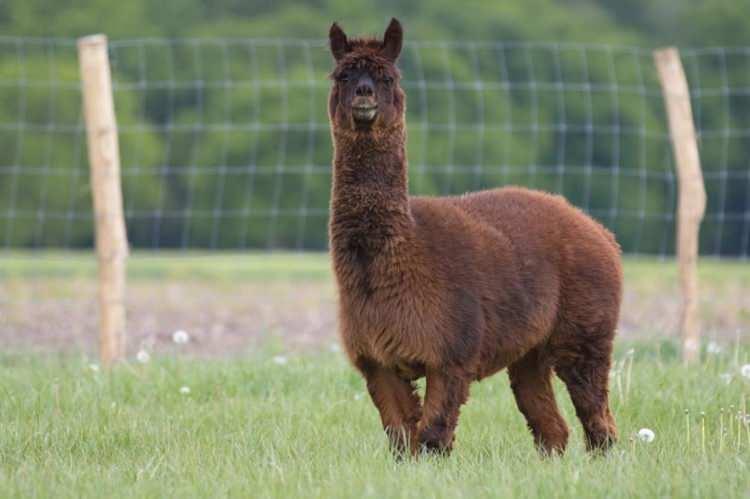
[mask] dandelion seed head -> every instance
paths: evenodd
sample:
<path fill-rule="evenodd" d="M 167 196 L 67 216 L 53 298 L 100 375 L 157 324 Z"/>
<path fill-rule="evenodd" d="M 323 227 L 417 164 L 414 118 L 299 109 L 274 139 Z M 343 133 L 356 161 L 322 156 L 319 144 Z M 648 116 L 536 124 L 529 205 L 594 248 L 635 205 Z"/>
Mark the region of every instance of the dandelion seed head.
<path fill-rule="evenodd" d="M 714 341 L 710 341 L 707 345 L 706 349 L 707 353 L 716 355 L 722 352 L 722 347 L 718 343 Z"/>
<path fill-rule="evenodd" d="M 176 344 L 185 344 L 189 342 L 190 338 L 187 332 L 183 330 L 178 330 L 173 333 L 172 338 L 173 342 Z"/>
<path fill-rule="evenodd" d="M 278 355 L 273 357 L 272 361 L 278 365 L 285 365 L 289 362 L 288 361 L 287 357 L 282 355 Z"/>
<path fill-rule="evenodd" d="M 145 350 L 140 350 L 136 355 L 136 357 L 137 361 L 143 364 L 144 364 L 150 361 L 150 354 Z"/>
<path fill-rule="evenodd" d="M 330 351 L 336 353 L 340 352 L 341 350 L 341 348 L 339 344 L 337 343 L 332 343 L 330 346 Z"/>
<path fill-rule="evenodd" d="M 90 370 L 93 372 L 99 372 L 100 368 L 100 366 L 99 365 L 95 363 L 92 363 L 88 365 L 89 370 Z"/>
<path fill-rule="evenodd" d="M 745 364 L 740 368 L 740 372 L 743 377 L 750 379 L 750 364 Z"/>
<path fill-rule="evenodd" d="M 647 428 L 643 428 L 638 431 L 637 436 L 642 442 L 650 443 L 653 442 L 655 438 L 655 434 L 653 430 Z"/>
<path fill-rule="evenodd" d="M 190 394 L 191 390 L 190 389 L 188 386 L 182 386 L 179 390 L 180 394 L 186 395 Z"/>

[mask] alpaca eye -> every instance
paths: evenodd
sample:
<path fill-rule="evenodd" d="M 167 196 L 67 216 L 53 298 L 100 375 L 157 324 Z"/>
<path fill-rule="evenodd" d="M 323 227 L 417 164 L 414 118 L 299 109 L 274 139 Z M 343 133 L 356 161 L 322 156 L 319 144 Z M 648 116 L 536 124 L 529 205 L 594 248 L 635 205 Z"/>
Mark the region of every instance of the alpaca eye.
<path fill-rule="evenodd" d="M 337 76 L 336 79 L 339 82 L 348 82 L 351 78 L 351 74 L 347 72 L 344 72 Z"/>
<path fill-rule="evenodd" d="M 383 81 L 386 85 L 391 85 L 393 82 L 394 81 L 393 78 L 389 77 L 385 77 L 384 76 Z"/>

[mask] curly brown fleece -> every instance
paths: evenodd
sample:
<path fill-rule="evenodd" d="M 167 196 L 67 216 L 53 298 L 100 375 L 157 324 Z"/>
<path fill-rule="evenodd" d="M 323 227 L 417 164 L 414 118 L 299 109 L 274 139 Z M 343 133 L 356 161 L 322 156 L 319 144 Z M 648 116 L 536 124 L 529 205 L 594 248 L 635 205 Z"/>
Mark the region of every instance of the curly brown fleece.
<path fill-rule="evenodd" d="M 405 97 L 395 63 L 402 46 L 402 27 L 394 18 L 382 39 L 349 39 L 336 23 L 331 27 L 329 38 L 336 63 L 328 105 L 335 151 L 330 224 L 330 245 L 339 293 L 340 332 L 346 352 L 363 377 L 396 452 L 451 451 L 460 408 L 467 399 L 470 383 L 508 368 L 513 393 L 540 450 L 546 453 L 565 450 L 569 431 L 556 406 L 551 381 L 553 371 L 565 382 L 591 449 L 604 449 L 616 440 L 617 430 L 608 405 L 608 374 L 621 297 L 622 276 L 619 247 L 610 232 L 560 197 L 522 188 L 510 187 L 451 197 L 409 197 L 405 145 Z M 414 380 L 427 377 L 424 403 L 416 393 Z"/>

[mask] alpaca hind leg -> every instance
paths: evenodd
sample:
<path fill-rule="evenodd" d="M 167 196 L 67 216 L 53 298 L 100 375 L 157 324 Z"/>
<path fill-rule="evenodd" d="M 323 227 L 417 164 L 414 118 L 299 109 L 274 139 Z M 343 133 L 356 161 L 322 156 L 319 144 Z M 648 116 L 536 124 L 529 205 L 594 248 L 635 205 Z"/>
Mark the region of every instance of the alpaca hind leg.
<path fill-rule="evenodd" d="M 360 363 L 360 368 L 366 379 L 368 392 L 379 411 L 383 427 L 389 439 L 392 449 L 398 456 L 409 450 L 416 439 L 417 424 L 421 416 L 421 403 L 414 384 L 401 378 L 392 370 L 370 363 Z"/>
<path fill-rule="evenodd" d="M 605 337 L 598 340 L 594 339 L 581 344 L 574 350 L 570 350 L 556 360 L 555 371 L 566 385 L 577 414 L 585 433 L 587 448 L 591 451 L 608 449 L 617 439 L 617 428 L 608 403 L 608 386 L 611 357 L 612 341 L 610 337 Z"/>
<path fill-rule="evenodd" d="M 428 369 L 425 399 L 422 418 L 418 426 L 418 445 L 412 448 L 414 452 L 423 451 L 447 454 L 452 450 L 455 429 L 457 424 L 461 406 L 466 402 L 469 394 L 469 380 L 461 374 Z"/>
<path fill-rule="evenodd" d="M 532 350 L 521 359 L 509 367 L 509 375 L 512 389 L 519 409 L 524 415 L 537 447 L 542 454 L 563 453 L 566 447 L 569 432 L 566 424 L 559 412 L 555 399 L 551 383 L 551 367 L 540 361 L 537 350 Z"/>

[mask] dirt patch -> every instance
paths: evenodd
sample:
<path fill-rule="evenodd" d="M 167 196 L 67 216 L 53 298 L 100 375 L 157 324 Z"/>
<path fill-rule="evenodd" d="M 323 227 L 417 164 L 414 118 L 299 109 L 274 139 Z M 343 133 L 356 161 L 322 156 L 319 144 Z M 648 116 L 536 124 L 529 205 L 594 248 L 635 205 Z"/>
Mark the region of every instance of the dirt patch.
<path fill-rule="evenodd" d="M 191 341 L 179 349 L 199 357 L 213 357 L 241 355 L 268 342 L 277 343 L 280 349 L 289 350 L 332 348 L 337 344 L 335 291 L 331 280 L 321 280 L 233 283 L 215 283 L 204 280 L 144 280 L 130 283 L 128 295 L 128 349 L 131 356 L 142 347 L 153 353 L 168 353 L 178 347 L 172 342 L 172 334 L 179 329 L 189 333 Z M 94 356 L 97 348 L 97 318 L 95 282 L 89 279 L 50 279 L 46 280 L 21 280 L 5 284 L 0 291 L 0 346 L 5 350 L 71 352 Z M 672 337 L 677 331 L 678 291 L 668 286 L 635 286 L 626 286 L 620 325 L 620 338 Z M 705 290 L 702 306 L 704 338 L 725 342 L 734 341 L 739 331 L 747 342 L 750 329 L 750 294 L 730 283 L 718 289 Z"/>

